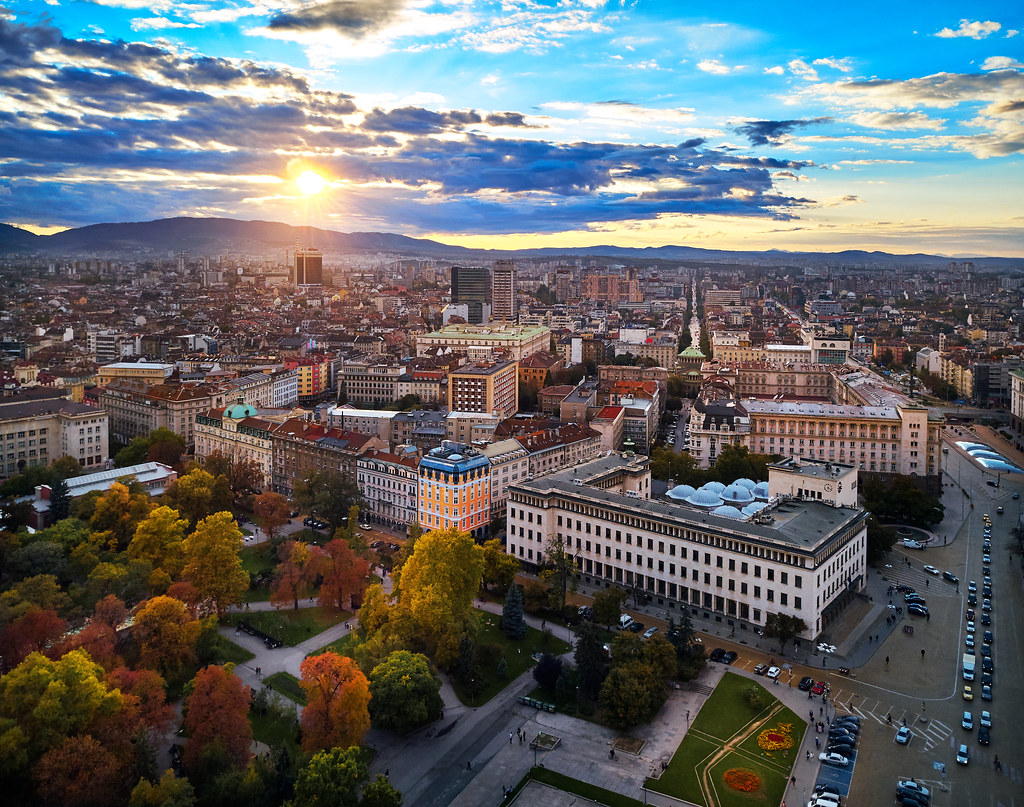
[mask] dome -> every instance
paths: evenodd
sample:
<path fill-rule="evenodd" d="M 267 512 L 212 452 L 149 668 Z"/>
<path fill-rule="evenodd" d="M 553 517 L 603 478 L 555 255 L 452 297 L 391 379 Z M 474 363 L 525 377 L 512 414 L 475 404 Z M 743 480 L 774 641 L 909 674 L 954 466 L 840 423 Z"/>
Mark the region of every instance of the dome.
<path fill-rule="evenodd" d="M 746 517 L 740 510 L 733 506 L 729 505 L 725 505 L 715 508 L 712 512 L 713 515 L 722 516 L 738 520 L 742 520 Z"/>
<path fill-rule="evenodd" d="M 735 486 L 740 486 L 750 490 L 754 488 L 756 483 L 752 480 L 747 478 L 741 478 L 736 480 L 732 484 Z"/>
<path fill-rule="evenodd" d="M 724 489 L 720 494 L 721 498 L 726 502 L 737 504 L 744 504 L 752 502 L 754 498 L 751 492 L 747 488 L 734 484 Z"/>
<path fill-rule="evenodd" d="M 767 501 L 769 497 L 769 486 L 767 482 L 759 482 L 754 487 L 751 492 L 756 499 L 763 501 Z"/>
<path fill-rule="evenodd" d="M 749 517 L 755 515 L 767 506 L 767 504 L 763 502 L 753 502 L 742 507 L 742 512 L 744 515 Z"/>
<path fill-rule="evenodd" d="M 708 509 L 717 507 L 723 503 L 717 493 L 702 487 L 686 498 L 686 501 L 694 506 Z"/>
<path fill-rule="evenodd" d="M 224 417 L 237 420 L 257 416 L 258 412 L 256 408 L 248 404 L 238 402 L 225 408 L 223 414 Z"/>
<path fill-rule="evenodd" d="M 685 500 L 695 492 L 695 489 L 689 485 L 684 484 L 676 486 L 667 492 L 668 497 L 675 500 Z"/>
<path fill-rule="evenodd" d="M 708 490 L 712 491 L 717 494 L 722 492 L 726 487 L 723 483 L 714 481 L 703 484 L 702 489 Z"/>

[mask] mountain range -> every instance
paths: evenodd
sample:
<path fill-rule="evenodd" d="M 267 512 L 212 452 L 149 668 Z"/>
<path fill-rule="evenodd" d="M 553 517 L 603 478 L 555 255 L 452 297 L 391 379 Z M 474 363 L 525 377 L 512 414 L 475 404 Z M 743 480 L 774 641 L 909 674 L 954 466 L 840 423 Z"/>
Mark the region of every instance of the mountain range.
<path fill-rule="evenodd" d="M 0 254 L 75 259 L 144 258 L 169 258 L 182 251 L 192 255 L 264 257 L 278 256 L 283 261 L 284 252 L 297 244 L 318 246 L 327 256 L 356 252 L 381 252 L 409 258 L 449 259 L 454 261 L 487 260 L 512 256 L 552 259 L 586 257 L 650 262 L 654 261 L 784 265 L 793 264 L 816 264 L 836 266 L 889 265 L 916 266 L 937 266 L 956 260 L 971 260 L 978 269 L 1004 270 L 1024 266 L 1020 259 L 981 256 L 959 257 L 924 254 L 894 254 L 876 251 L 849 250 L 838 252 L 742 251 L 714 250 L 678 245 L 638 248 L 609 245 L 573 248 L 545 248 L 508 251 L 473 249 L 391 233 L 365 232 L 347 233 L 275 222 L 211 218 L 178 217 L 144 222 L 103 223 L 67 230 L 50 235 L 38 235 L 12 225 L 0 224 Z"/>

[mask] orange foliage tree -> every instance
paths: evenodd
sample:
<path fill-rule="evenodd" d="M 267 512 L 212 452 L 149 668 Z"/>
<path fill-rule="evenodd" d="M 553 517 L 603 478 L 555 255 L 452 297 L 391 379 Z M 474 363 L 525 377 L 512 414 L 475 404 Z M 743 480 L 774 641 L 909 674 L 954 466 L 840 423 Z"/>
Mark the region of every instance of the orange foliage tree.
<path fill-rule="evenodd" d="M 0 654 L 5 668 L 12 669 L 18 666 L 30 653 L 45 650 L 48 645 L 59 638 L 66 631 L 67 623 L 52 609 L 36 609 L 28 612 L 11 622 L 0 634 Z"/>
<path fill-rule="evenodd" d="M 308 702 L 301 715 L 302 741 L 303 748 L 308 751 L 337 747 L 346 748 L 360 743 L 370 725 L 368 680 L 352 659 L 328 651 L 320 655 L 308 657 L 300 665 L 301 685 L 306 694 Z"/>
<path fill-rule="evenodd" d="M 165 684 L 164 679 L 155 671 L 146 669 L 134 670 L 121 666 L 106 675 L 105 682 L 109 688 L 120 690 L 124 699 L 124 711 L 129 715 L 129 721 L 137 725 L 141 724 L 158 734 L 166 730 L 174 716 L 174 707 L 166 702 Z"/>
<path fill-rule="evenodd" d="M 136 615 L 135 632 L 140 640 L 141 650 L 140 661 L 142 665 L 159 671 L 164 674 L 176 672 L 194 657 L 195 645 L 201 630 L 200 622 L 193 618 L 186 606 L 179 600 L 166 596 L 159 596 L 148 601 Z"/>
<path fill-rule="evenodd" d="M 343 539 L 336 539 L 329 542 L 317 556 L 316 569 L 322 580 L 319 598 L 319 605 L 324 608 L 332 608 L 343 610 L 349 607 L 358 608 L 366 589 L 369 564 L 354 552 L 347 541 Z"/>
<path fill-rule="evenodd" d="M 281 561 L 277 567 L 271 593 L 271 601 L 274 605 L 291 603 L 294 609 L 298 609 L 298 600 L 310 594 L 312 579 L 315 575 L 314 566 L 311 562 L 311 553 L 308 544 L 295 541 L 289 541 L 280 547 L 279 554 Z"/>
<path fill-rule="evenodd" d="M 90 735 L 79 735 L 69 737 L 42 756 L 33 769 L 39 792 L 45 802 L 70 807 L 98 807 L 121 802 L 126 795 L 123 764 L 118 757 Z"/>
<path fill-rule="evenodd" d="M 256 522 L 266 532 L 269 539 L 273 540 L 276 535 L 278 529 L 289 521 L 290 506 L 288 500 L 280 494 L 272 492 L 266 492 L 255 497 L 253 501 L 253 510 Z"/>
<path fill-rule="evenodd" d="M 184 725 L 189 738 L 185 744 L 183 760 L 186 768 L 198 768 L 202 763 L 205 754 L 209 748 L 223 753 L 228 763 L 239 769 L 245 768 L 251 755 L 252 730 L 248 718 L 251 690 L 228 667 L 212 665 L 199 671 L 194 680 L 192 693 L 187 699 L 185 705 Z"/>

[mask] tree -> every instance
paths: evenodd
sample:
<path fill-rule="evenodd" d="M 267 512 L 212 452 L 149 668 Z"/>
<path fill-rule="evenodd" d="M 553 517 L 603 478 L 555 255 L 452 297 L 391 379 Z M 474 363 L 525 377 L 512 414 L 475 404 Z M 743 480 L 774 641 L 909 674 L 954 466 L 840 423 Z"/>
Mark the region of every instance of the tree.
<path fill-rule="evenodd" d="M 350 607 L 358 607 L 366 590 L 369 564 L 356 554 L 344 539 L 331 540 L 316 557 L 315 564 L 316 573 L 322 578 L 319 599 L 319 605 L 324 608 L 343 610 Z"/>
<path fill-rule="evenodd" d="M 544 557 L 540 569 L 540 578 L 552 585 L 559 597 L 559 609 L 564 610 L 566 603 L 567 593 L 571 584 L 575 588 L 575 579 L 578 569 L 575 558 L 571 552 L 571 546 L 568 541 L 559 534 L 549 538 L 545 546 Z"/>
<path fill-rule="evenodd" d="M 457 659 L 459 642 L 469 622 L 474 598 L 479 589 L 484 567 L 483 551 L 468 533 L 453 529 L 428 532 L 417 540 L 414 552 L 402 569 L 398 597 L 399 607 L 409 615 L 417 626 L 418 634 L 439 666 L 446 667 Z"/>
<path fill-rule="evenodd" d="M 142 778 L 132 791 L 129 802 L 129 807 L 193 807 L 195 798 L 193 788 L 187 779 L 177 777 L 172 770 L 168 769 L 162 775 L 159 782 L 155 784 Z"/>
<path fill-rule="evenodd" d="M 162 426 L 146 436 L 134 438 L 128 445 L 117 453 L 114 459 L 116 467 L 125 467 L 148 461 L 155 461 L 171 466 L 178 466 L 185 447 L 185 438 Z"/>
<path fill-rule="evenodd" d="M 201 468 L 194 468 L 186 474 L 178 478 L 170 487 L 165 495 L 188 521 L 192 529 L 201 520 L 215 513 L 229 509 L 232 502 L 228 480 L 223 476 L 213 476 Z"/>
<path fill-rule="evenodd" d="M 314 754 L 307 765 L 300 770 L 297 777 L 291 807 L 356 807 L 358 803 L 358 784 L 367 777 L 367 769 L 356 746 L 345 749 L 335 747 Z"/>
<path fill-rule="evenodd" d="M 361 505 L 362 499 L 357 483 L 349 477 L 336 472 L 325 470 L 308 474 L 302 479 L 296 481 L 293 490 L 292 498 L 301 510 L 307 510 L 326 520 L 334 531 L 344 525 L 351 507 Z"/>
<path fill-rule="evenodd" d="M 183 544 L 188 523 L 179 517 L 178 511 L 166 506 L 160 506 L 153 510 L 136 528 L 134 536 L 128 546 L 128 557 L 150 561 L 154 569 L 161 569 L 172 578 L 176 578 L 181 574 L 184 562 L 183 555 Z"/>
<path fill-rule="evenodd" d="M 134 631 L 140 642 L 140 660 L 142 664 L 166 675 L 176 673 L 194 658 L 196 641 L 201 629 L 200 622 L 192 616 L 182 601 L 166 596 L 158 596 L 148 601 L 136 615 Z"/>
<path fill-rule="evenodd" d="M 251 757 L 252 730 L 248 719 L 251 691 L 229 667 L 212 665 L 199 671 L 195 677 L 192 694 L 186 699 L 184 709 L 184 724 L 188 738 L 185 744 L 183 759 L 186 768 L 196 768 L 208 748 L 215 746 L 235 768 L 242 769 Z"/>
<path fill-rule="evenodd" d="M 601 687 L 600 700 L 608 725 L 618 730 L 625 730 L 645 721 L 651 714 L 650 692 L 644 681 L 645 675 L 644 671 L 634 664 L 613 667 Z"/>
<path fill-rule="evenodd" d="M 229 467 L 228 479 L 230 489 L 236 498 L 247 491 L 261 488 L 264 484 L 265 478 L 264 472 L 259 462 L 252 458 L 244 457 L 233 461 Z"/>
<path fill-rule="evenodd" d="M 44 801 L 69 807 L 102 807 L 119 801 L 124 792 L 123 767 L 116 756 L 91 735 L 69 737 L 42 756 L 33 771 L 40 795 Z"/>
<path fill-rule="evenodd" d="M 311 588 L 311 579 L 314 575 L 310 548 L 305 542 L 289 541 L 278 548 L 281 560 L 277 567 L 271 590 L 271 602 L 276 605 L 292 602 L 294 610 L 298 610 L 298 600 L 308 595 Z"/>
<path fill-rule="evenodd" d="M 289 522 L 290 506 L 287 499 L 280 494 L 272 492 L 266 492 L 254 498 L 253 509 L 256 522 L 266 533 L 271 542 L 276 536 L 278 529 Z"/>
<path fill-rule="evenodd" d="M 71 497 L 68 485 L 64 479 L 56 479 L 51 487 L 49 506 L 50 515 L 53 522 L 58 522 L 68 517 L 70 510 Z"/>
<path fill-rule="evenodd" d="M 306 658 L 300 665 L 301 685 L 307 697 L 307 705 L 301 713 L 302 747 L 307 751 L 335 747 L 346 747 L 359 744 L 369 727 L 369 685 L 366 677 L 358 668 L 353 660 L 330 651 Z"/>
<path fill-rule="evenodd" d="M 194 532 L 186 538 L 183 545 L 184 559 L 183 578 L 194 587 L 199 597 L 213 608 L 219 617 L 227 606 L 241 603 L 243 594 L 249 588 L 249 576 L 242 567 L 240 555 L 242 536 L 231 514 L 227 512 L 219 512 L 204 519 L 198 524 Z"/>
<path fill-rule="evenodd" d="M 425 656 L 404 651 L 397 651 L 392 653 L 372 670 L 369 680 L 370 701 L 369 706 L 370 717 L 375 728 L 380 728 L 403 734 L 439 718 L 443 707 L 443 702 L 439 694 L 441 682 Z"/>
<path fill-rule="evenodd" d="M 622 589 L 614 587 L 595 592 L 592 609 L 594 621 L 598 624 L 602 624 L 610 628 L 614 625 L 618 626 L 622 605 L 628 597 L 628 593 Z"/>
<path fill-rule="evenodd" d="M 499 539 L 494 538 L 487 541 L 482 545 L 485 563 L 482 581 L 485 590 L 494 587 L 500 592 L 507 592 L 512 585 L 519 567 L 519 562 L 515 557 L 505 552 Z"/>
<path fill-rule="evenodd" d="M 390 783 L 389 779 L 381 775 L 376 775 L 374 781 L 364 787 L 359 807 L 402 807 L 402 794 Z"/>
<path fill-rule="evenodd" d="M 144 725 L 147 729 L 157 734 L 165 732 L 175 715 L 174 706 L 166 702 L 165 680 L 155 670 L 145 669 L 134 670 L 121 666 L 106 674 L 105 681 L 110 688 L 119 690 L 125 698 L 124 711 L 129 712 L 133 722 Z"/>
<path fill-rule="evenodd" d="M 512 585 L 509 589 L 503 608 L 501 622 L 501 628 L 507 638 L 514 640 L 520 639 L 526 635 L 527 627 L 523 613 L 523 600 L 522 589 L 517 585 Z"/>
<path fill-rule="evenodd" d="M 533 676 L 540 686 L 548 690 L 553 692 L 557 680 L 562 671 L 563 665 L 562 660 L 548 653 L 544 653 L 541 657 L 537 664 L 533 669 Z"/>
<path fill-rule="evenodd" d="M 0 679 L 0 774 L 10 774 L 23 770 L 49 750 L 59 745 L 68 736 L 84 733 L 96 722 L 113 717 L 122 709 L 123 701 L 121 693 L 106 686 L 102 679 L 103 669 L 91 660 L 83 650 L 75 650 L 64 655 L 58 660 L 51 660 L 39 653 L 32 653 L 17 667 Z"/>
<path fill-rule="evenodd" d="M 124 550 L 133 536 L 138 525 L 149 513 L 151 506 L 150 498 L 147 493 L 132 492 L 129 487 L 119 482 L 114 482 L 107 491 L 100 496 L 89 522 L 94 541 L 107 546 L 112 550 Z"/>
<path fill-rule="evenodd" d="M 51 609 L 35 609 L 24 614 L 11 622 L 0 634 L 0 657 L 5 668 L 13 668 L 20 664 L 31 652 L 43 652 L 53 642 L 60 638 L 68 624 Z"/>
<path fill-rule="evenodd" d="M 869 515 L 867 521 L 866 550 L 866 559 L 869 564 L 881 562 L 895 544 L 898 537 L 894 529 L 882 525 L 874 515 Z"/>
<path fill-rule="evenodd" d="M 784 653 L 786 643 L 791 639 L 807 631 L 807 625 L 801 618 L 780 613 L 768 613 L 764 628 L 764 634 L 771 638 L 777 638 L 780 642 L 780 654 Z"/>
<path fill-rule="evenodd" d="M 598 696 L 601 685 L 608 673 L 607 655 L 603 648 L 600 635 L 596 626 L 586 622 L 577 629 L 577 640 L 574 652 L 574 659 L 577 668 L 580 692 L 588 699 L 595 700 Z"/>
<path fill-rule="evenodd" d="M 862 487 L 862 495 L 865 508 L 881 521 L 889 521 L 927 528 L 940 523 L 944 516 L 944 507 L 940 501 L 922 491 L 911 476 L 897 475 L 885 483 L 876 478 L 865 478 Z"/>

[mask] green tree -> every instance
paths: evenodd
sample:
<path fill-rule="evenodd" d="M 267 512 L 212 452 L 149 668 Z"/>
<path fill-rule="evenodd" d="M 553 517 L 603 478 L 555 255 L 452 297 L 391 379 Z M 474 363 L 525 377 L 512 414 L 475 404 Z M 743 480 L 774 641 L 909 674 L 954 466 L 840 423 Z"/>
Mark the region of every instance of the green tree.
<path fill-rule="evenodd" d="M 155 784 L 142 778 L 132 791 L 128 807 L 193 807 L 195 799 L 193 788 L 187 779 L 177 777 L 171 769 L 164 772 L 159 781 Z"/>
<path fill-rule="evenodd" d="M 397 651 L 392 653 L 372 670 L 369 680 L 370 694 L 369 712 L 373 726 L 404 734 L 420 726 L 439 718 L 444 704 L 439 694 L 441 682 L 425 656 L 404 651 Z"/>
<path fill-rule="evenodd" d="M 215 513 L 228 510 L 233 502 L 227 477 L 220 475 L 215 477 L 202 468 L 196 467 L 177 479 L 171 486 L 166 495 L 183 517 L 187 519 L 192 529 L 201 520 Z"/>
<path fill-rule="evenodd" d="M 569 542 L 559 533 L 549 538 L 545 546 L 543 561 L 540 566 L 540 577 L 553 587 L 559 599 L 559 610 L 564 611 L 568 592 L 570 588 L 575 589 L 578 567 Z"/>
<path fill-rule="evenodd" d="M 807 625 L 800 617 L 779 613 L 771 613 L 767 615 L 763 634 L 771 638 L 777 638 L 780 642 L 780 654 L 784 652 L 785 646 L 789 640 L 807 631 Z"/>
<path fill-rule="evenodd" d="M 292 498 L 301 510 L 309 511 L 323 518 L 331 525 L 332 531 L 344 525 L 351 507 L 361 505 L 362 499 L 358 486 L 354 480 L 340 473 L 325 470 L 308 474 L 294 484 Z"/>
<path fill-rule="evenodd" d="M 501 629 L 509 639 L 516 640 L 525 636 L 527 629 L 523 613 L 523 602 L 522 589 L 517 585 L 512 585 L 509 589 L 503 608 L 501 622 Z"/>
<path fill-rule="evenodd" d="M 53 522 L 58 522 L 68 517 L 70 510 L 70 504 L 71 500 L 69 488 L 64 479 L 56 479 L 52 485 L 49 503 L 50 516 Z"/>
<path fill-rule="evenodd" d="M 574 652 L 574 660 L 577 668 L 580 692 L 589 700 L 596 700 L 603 682 L 608 673 L 609 666 L 598 629 L 592 624 L 586 623 L 577 628 L 577 640 Z"/>
<path fill-rule="evenodd" d="M 600 702 L 608 725 L 617 730 L 626 730 L 647 720 L 651 713 L 650 693 L 645 681 L 646 673 L 634 665 L 622 666 L 612 668 L 601 687 L 600 694 Z"/>
<path fill-rule="evenodd" d="M 290 803 L 291 807 L 357 807 L 359 800 L 359 783 L 367 777 L 366 764 L 362 761 L 359 748 L 354 746 L 346 749 L 334 748 L 316 753 L 299 772 L 295 783 L 294 796 Z"/>
<path fill-rule="evenodd" d="M 548 653 L 544 653 L 538 662 L 534 667 L 532 673 L 534 678 L 540 686 L 553 693 L 558 678 L 561 674 L 563 670 L 563 662 L 559 658 Z"/>
<path fill-rule="evenodd" d="M 166 428 L 162 427 L 151 432 L 147 436 L 134 438 L 128 445 L 117 453 L 114 459 L 116 467 L 125 467 L 142 463 L 148 461 L 157 461 L 172 466 L 177 466 L 185 447 L 185 441 L 183 437 Z"/>
<path fill-rule="evenodd" d="M 401 793 L 390 783 L 389 779 L 381 775 L 377 775 L 373 781 L 364 787 L 360 807 L 401 807 L 403 802 Z"/>
<path fill-rule="evenodd" d="M 519 562 L 515 557 L 505 552 L 499 539 L 493 538 L 483 543 L 484 558 L 485 562 L 483 577 L 483 583 L 485 590 L 493 587 L 500 592 L 506 592 L 512 585 L 519 567 Z"/>
<path fill-rule="evenodd" d="M 184 562 L 183 578 L 194 587 L 200 598 L 221 617 L 227 606 L 241 603 L 243 594 L 249 588 L 249 576 L 242 567 L 240 552 L 242 544 L 242 536 L 231 514 L 227 512 L 219 512 L 202 520 L 183 543 Z"/>
<path fill-rule="evenodd" d="M 897 537 L 895 530 L 881 524 L 875 515 L 869 515 L 867 522 L 866 549 L 866 559 L 869 564 L 873 564 L 881 562 L 896 543 Z"/>
<path fill-rule="evenodd" d="M 595 593 L 592 607 L 594 622 L 610 627 L 618 625 L 622 606 L 628 597 L 628 593 L 622 589 L 612 587 Z"/>

